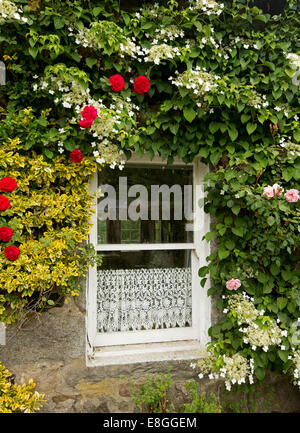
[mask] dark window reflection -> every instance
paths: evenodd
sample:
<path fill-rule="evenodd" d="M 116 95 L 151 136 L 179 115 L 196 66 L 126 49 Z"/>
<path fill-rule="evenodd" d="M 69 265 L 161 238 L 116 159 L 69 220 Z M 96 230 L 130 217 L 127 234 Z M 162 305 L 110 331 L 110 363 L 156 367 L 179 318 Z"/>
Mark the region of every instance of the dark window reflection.
<path fill-rule="evenodd" d="M 193 174 L 192 167 L 140 166 L 126 166 L 122 172 L 106 167 L 99 173 L 98 185 L 111 185 L 117 193 L 110 209 L 111 218 L 104 220 L 100 216 L 104 209 L 107 214 L 108 207 L 106 207 L 108 196 L 107 192 L 98 201 L 98 242 L 111 244 L 120 243 L 176 243 L 193 242 L 193 232 L 186 230 L 186 223 L 191 222 L 192 202 L 192 178 Z M 143 185 L 146 196 L 142 197 L 134 192 L 132 197 L 126 196 L 127 203 L 121 195 L 119 189 L 120 182 L 125 184 L 128 192 L 133 185 Z M 141 216 L 136 220 L 129 219 L 130 204 L 132 209 L 136 209 L 136 214 Z M 155 184 L 159 188 L 164 185 L 168 187 L 163 194 L 152 188 Z M 148 197 L 147 201 L 143 201 L 144 197 Z M 128 219 L 124 220 L 126 213 Z M 154 202 L 158 197 L 159 201 Z M 140 199 L 140 204 L 136 201 Z"/>
<path fill-rule="evenodd" d="M 157 268 L 187 268 L 191 267 L 191 254 L 190 250 L 146 250 L 142 251 L 119 251 L 101 252 L 102 264 L 99 270 L 126 269 L 133 269 L 144 268 L 148 269 Z"/>

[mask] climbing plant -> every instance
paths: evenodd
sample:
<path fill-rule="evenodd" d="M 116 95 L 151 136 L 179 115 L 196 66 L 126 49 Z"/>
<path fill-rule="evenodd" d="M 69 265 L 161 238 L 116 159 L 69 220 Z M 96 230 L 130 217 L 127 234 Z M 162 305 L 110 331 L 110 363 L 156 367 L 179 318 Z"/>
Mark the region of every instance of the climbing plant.
<path fill-rule="evenodd" d="M 204 240 L 217 240 L 218 250 L 208 256 L 208 265 L 199 270 L 203 287 L 209 275 L 214 279 L 209 295 L 218 295 L 217 307 L 225 314 L 209 331 L 213 340 L 209 347 L 209 356 L 198 362 L 200 376 L 206 373 L 211 377 L 223 377 L 228 389 L 233 384 L 264 377 L 266 369 L 271 368 L 290 373 L 298 385 L 299 357 L 298 342 L 299 306 L 299 139 L 299 76 L 300 57 L 298 36 L 299 18 L 295 1 L 277 16 L 264 13 L 250 1 L 219 2 L 207 0 L 145 2 L 143 8 L 120 1 L 64 1 L 54 0 L 14 1 L 3 0 L 0 4 L 0 47 L 7 74 L 7 85 L 1 87 L 2 120 L 0 125 L 1 148 L 7 156 L 13 142 L 20 157 L 1 164 L 2 176 L 21 179 L 18 165 L 22 158 L 39 158 L 40 165 L 52 171 L 40 170 L 38 180 L 33 176 L 30 180 L 40 200 L 26 208 L 29 181 L 26 168 L 20 188 L 12 192 L 12 207 L 1 216 L 4 225 L 14 224 L 16 235 L 12 240 L 19 245 L 20 256 L 11 263 L 1 256 L 2 275 L 26 266 L 26 275 L 34 246 L 47 249 L 47 242 L 58 242 L 70 261 L 78 259 L 68 253 L 73 247 L 63 235 L 70 225 L 72 243 L 82 239 L 87 230 L 88 198 L 82 206 L 79 216 L 53 215 L 53 226 L 20 227 L 22 218 L 32 222 L 35 208 L 40 213 L 42 195 L 49 191 L 48 201 L 50 206 L 53 170 L 59 180 L 57 184 L 65 200 L 81 200 L 88 195 L 85 182 L 95 169 L 107 164 L 118 171 L 133 151 L 153 157 L 156 153 L 171 164 L 175 156 L 190 163 L 197 155 L 212 168 L 207 176 L 205 210 L 216 218 Z M 13 273 L 13 290 L 2 285 L 1 294 L 4 304 L 14 298 L 20 303 L 40 290 L 37 286 L 24 289 L 17 273 Z M 64 283 L 58 279 L 62 292 L 70 292 L 75 276 L 66 274 Z M 68 175 L 79 197 L 68 197 Z M 47 263 L 49 271 L 53 272 L 53 264 Z M 12 219 L 17 212 L 20 219 Z"/>

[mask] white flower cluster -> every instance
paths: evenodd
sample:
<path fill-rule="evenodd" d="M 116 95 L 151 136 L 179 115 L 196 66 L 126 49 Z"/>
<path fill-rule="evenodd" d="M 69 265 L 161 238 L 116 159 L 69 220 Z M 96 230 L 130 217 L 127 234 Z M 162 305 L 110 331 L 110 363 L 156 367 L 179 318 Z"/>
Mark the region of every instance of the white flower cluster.
<path fill-rule="evenodd" d="M 285 137 L 281 137 L 279 141 L 279 145 L 283 148 L 285 148 L 289 153 L 292 156 L 297 155 L 295 156 L 300 156 L 300 144 L 295 143 L 291 141 L 291 139 L 287 137 L 287 140 Z"/>
<path fill-rule="evenodd" d="M 120 126 L 124 117 L 132 120 L 135 115 L 134 110 L 138 111 L 139 107 L 132 103 L 128 96 L 125 100 L 116 95 L 117 96 L 113 96 L 113 102 L 108 109 L 100 100 L 88 99 L 81 107 L 77 106 L 76 110 L 79 115 L 86 104 L 92 105 L 97 109 L 98 115 L 89 130 L 97 141 L 92 142 L 92 147 L 97 147 L 97 150 L 94 150 L 93 154 L 96 158 L 96 162 L 100 164 L 109 164 L 111 168 L 115 168 L 117 166 L 121 171 L 124 167 L 125 162 L 123 158 L 123 152 L 119 152 L 117 144 L 114 141 L 121 141 L 121 131 Z"/>
<path fill-rule="evenodd" d="M 193 0 L 191 1 L 192 5 L 188 8 L 191 10 L 198 9 L 204 12 L 208 15 L 214 14 L 219 15 L 222 13 L 224 6 L 223 2 L 220 4 L 213 0 Z"/>
<path fill-rule="evenodd" d="M 129 101 L 125 101 L 114 95 L 114 103 L 108 108 L 104 105 L 102 99 L 94 100 L 90 95 L 90 89 L 84 90 L 78 82 L 70 78 L 66 82 L 54 75 L 49 75 L 33 85 L 33 91 L 42 90 L 56 95 L 54 101 L 56 104 L 61 103 L 64 108 L 74 109 L 78 117 L 73 117 L 70 121 L 71 124 L 79 124 L 81 117 L 81 112 L 86 105 L 92 105 L 97 109 L 98 115 L 89 129 L 96 141 L 92 142 L 91 146 L 99 148 L 94 150 L 93 154 L 98 164 L 109 164 L 111 168 L 119 167 L 119 169 L 123 169 L 125 162 L 122 157 L 114 140 L 120 140 L 120 130 L 118 126 L 121 124 L 121 119 L 124 115 L 128 118 L 134 118 L 134 111 L 140 108 L 129 102 L 131 98 L 127 98 Z M 64 153 L 63 142 L 60 140 L 57 144 L 59 153 Z M 65 132 L 60 130 L 61 133 Z"/>
<path fill-rule="evenodd" d="M 286 331 L 282 331 L 278 326 L 274 320 L 264 316 L 264 310 L 258 311 L 254 306 L 252 302 L 254 298 L 250 298 L 244 291 L 243 294 L 234 294 L 230 296 L 228 303 L 229 309 L 236 314 L 240 326 L 245 322 L 248 326 L 239 328 L 239 331 L 244 334 L 243 343 L 251 345 L 253 351 L 258 347 L 262 347 L 265 352 L 267 352 L 270 345 L 279 345 L 281 342 L 281 337 L 286 334 Z M 260 320 L 261 324 L 260 326 L 254 321 L 259 318 Z"/>
<path fill-rule="evenodd" d="M 145 16 L 157 18 L 161 16 L 162 15 L 159 11 L 160 6 L 158 2 L 157 4 L 156 2 L 152 4 L 151 5 L 151 6 L 140 8 L 140 12 L 142 13 L 136 12 L 136 14 L 135 15 L 137 19 L 139 19 L 143 16 L 141 15 Z"/>
<path fill-rule="evenodd" d="M 75 36 L 75 43 L 85 48 L 89 47 L 95 50 L 103 50 L 103 42 L 98 31 L 96 27 L 99 23 L 93 23 L 89 29 L 87 28 L 80 29 L 76 32 L 73 28 L 69 28 L 69 36 Z M 135 38 L 130 39 L 122 34 L 116 35 L 116 40 L 119 44 L 120 57 L 124 59 L 124 54 L 128 55 L 135 58 L 139 55 L 144 55 L 143 51 L 142 51 L 140 46 L 135 43 Z"/>
<path fill-rule="evenodd" d="M 245 323 L 249 323 L 254 320 L 258 317 L 259 313 L 252 302 L 250 297 L 244 292 L 241 294 L 234 294 L 229 297 L 228 305 L 230 309 L 236 313 L 239 323 L 240 324 Z"/>
<path fill-rule="evenodd" d="M 280 104 L 274 107 L 274 109 L 275 111 L 280 112 L 282 111 L 286 118 L 287 117 L 289 116 L 290 110 L 287 104 Z"/>
<path fill-rule="evenodd" d="M 21 15 L 24 13 L 22 9 L 17 7 L 14 3 L 8 0 L 0 0 L 0 24 L 1 24 L 6 21 L 4 20 L 10 19 L 14 19 L 22 21 L 26 23 L 29 20 L 25 17 Z"/>
<path fill-rule="evenodd" d="M 246 331 L 247 338 L 243 341 L 247 344 L 248 342 L 252 347 L 254 351 L 253 346 L 258 347 L 263 347 L 264 352 L 267 352 L 270 345 L 279 345 L 281 342 L 281 330 L 277 325 L 274 320 L 270 319 L 271 320 L 262 319 L 263 326 L 261 329 L 256 323 L 252 322 L 250 323 Z"/>
<path fill-rule="evenodd" d="M 299 55 L 295 53 L 288 53 L 286 56 L 286 57 L 290 62 L 293 67 L 299 69 L 300 67 L 300 55 Z"/>
<path fill-rule="evenodd" d="M 269 102 L 266 100 L 268 96 L 259 94 L 256 90 L 252 89 L 251 88 L 252 94 L 252 95 L 248 100 L 247 105 L 252 106 L 255 108 L 260 109 L 263 107 L 267 107 L 269 106 Z"/>
<path fill-rule="evenodd" d="M 219 369 L 221 370 L 220 376 L 225 379 L 225 386 L 228 391 L 232 390 L 231 389 L 231 385 L 236 383 L 239 384 L 246 383 L 246 380 L 248 377 L 250 384 L 253 383 L 254 361 L 251 359 L 249 364 L 247 359 L 238 353 L 237 353 L 230 357 L 223 356 L 224 362 L 224 367 Z"/>
<path fill-rule="evenodd" d="M 221 366 L 216 373 L 214 365 L 218 358 L 213 353 L 209 353 L 209 354 L 198 360 L 196 364 L 190 364 L 193 369 L 199 368 L 200 372 L 198 375 L 199 379 L 202 379 L 206 374 L 210 380 L 222 378 L 225 382 L 226 389 L 230 391 L 232 384 L 239 384 L 246 383 L 247 378 L 250 384 L 253 383 L 254 361 L 253 359 L 248 360 L 243 356 L 241 354 L 237 353 L 231 356 L 227 356 L 223 355 L 222 362 L 223 365 Z"/>
<path fill-rule="evenodd" d="M 292 358 L 293 362 L 295 367 L 293 371 L 293 378 L 295 379 L 293 383 L 294 385 L 298 385 L 300 388 L 300 350 L 298 350 L 294 352 L 294 356 Z"/>
<path fill-rule="evenodd" d="M 198 354 L 201 358 L 197 360 L 196 364 L 191 364 L 191 366 L 194 370 L 197 367 L 200 371 L 199 375 L 197 376 L 201 379 L 203 378 L 205 374 L 209 375 L 209 379 L 218 378 L 218 373 L 214 374 L 213 371 L 213 366 L 216 361 L 217 361 L 217 357 L 211 352 L 209 353 L 202 351 L 202 353 L 198 353 Z"/>
<path fill-rule="evenodd" d="M 124 42 L 120 44 L 120 49 L 121 53 L 119 57 L 124 58 L 124 54 L 137 59 L 138 55 L 144 55 L 144 53 L 141 48 L 140 46 L 135 43 L 135 39 L 134 37 L 131 39 L 127 37 L 126 37 Z M 137 60 L 141 61 L 140 59 Z"/>
<path fill-rule="evenodd" d="M 76 35 L 74 35 L 73 31 L 75 31 L 71 28 L 69 28 L 69 32 L 70 30 L 69 36 L 76 36 L 75 43 L 84 47 L 85 48 L 89 47 L 95 49 L 95 50 L 100 49 L 102 48 L 96 36 L 91 30 L 86 28 L 80 29 Z"/>
<path fill-rule="evenodd" d="M 235 43 L 238 44 L 240 43 L 243 48 L 247 50 L 247 49 L 252 48 L 259 50 L 259 46 L 254 42 L 250 39 L 240 38 L 242 37 L 237 36 L 234 40 Z"/>
<path fill-rule="evenodd" d="M 55 103 L 61 103 L 66 108 L 71 108 L 75 105 L 81 105 L 83 101 L 89 98 L 90 89 L 84 90 L 80 84 L 76 81 L 72 79 L 68 80 L 67 82 L 54 75 L 50 75 L 45 77 L 38 83 L 33 83 L 33 90 L 36 91 L 40 90 L 45 91 L 52 95 L 56 94 Z"/>
<path fill-rule="evenodd" d="M 149 56 L 145 57 L 145 61 L 149 62 L 153 62 L 158 65 L 159 65 L 162 60 L 167 60 L 172 59 L 181 55 L 180 51 L 177 47 L 173 47 L 169 45 L 165 44 L 161 44 L 159 45 L 152 45 L 152 46 L 149 50 L 143 49 L 149 54 L 147 55 Z"/>
<path fill-rule="evenodd" d="M 184 38 L 184 32 L 176 26 L 175 25 L 171 25 L 164 28 L 157 29 L 155 30 L 156 34 L 156 39 L 161 40 L 163 40 L 163 42 L 166 42 L 175 40 L 180 37 L 180 38 Z"/>
<path fill-rule="evenodd" d="M 169 77 L 172 83 L 179 87 L 184 87 L 192 92 L 195 99 L 199 99 L 205 102 L 208 100 L 208 93 L 216 90 L 217 86 L 217 81 L 221 77 L 208 73 L 203 67 L 202 71 L 199 66 L 196 66 L 195 70 L 191 69 L 187 70 L 183 73 L 179 75 L 178 71 L 176 71 L 177 78 Z M 196 105 L 201 106 L 200 101 Z"/>

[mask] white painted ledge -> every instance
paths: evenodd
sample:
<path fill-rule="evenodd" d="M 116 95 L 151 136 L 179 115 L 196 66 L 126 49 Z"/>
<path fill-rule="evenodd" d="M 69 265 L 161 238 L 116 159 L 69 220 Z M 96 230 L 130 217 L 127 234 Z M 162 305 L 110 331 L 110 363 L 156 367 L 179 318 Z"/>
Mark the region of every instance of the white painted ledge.
<path fill-rule="evenodd" d="M 183 360 L 190 360 L 198 358 L 197 353 L 200 348 L 200 342 L 197 340 L 185 340 L 181 341 L 160 343 L 137 344 L 114 346 L 104 346 L 100 348 L 96 348 L 92 356 L 87 357 L 87 367 L 132 364 L 138 363 Z"/>

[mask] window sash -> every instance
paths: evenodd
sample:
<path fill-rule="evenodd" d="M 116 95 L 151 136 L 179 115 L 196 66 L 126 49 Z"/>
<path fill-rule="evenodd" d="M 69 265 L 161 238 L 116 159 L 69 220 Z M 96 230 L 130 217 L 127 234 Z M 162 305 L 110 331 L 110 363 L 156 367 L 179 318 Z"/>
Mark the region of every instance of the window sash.
<path fill-rule="evenodd" d="M 208 341 L 207 332 L 210 325 L 210 302 L 206 294 L 208 283 L 206 283 L 205 288 L 201 288 L 198 273 L 199 267 L 206 265 L 206 258 L 209 254 L 209 246 L 207 242 L 202 240 L 203 235 L 209 230 L 209 218 L 204 212 L 203 208 L 200 209 L 196 204 L 196 197 L 194 193 L 194 205 L 195 225 L 198 218 L 203 218 L 204 223 L 201 228 L 201 233 L 194 233 L 194 243 L 154 244 L 123 244 L 98 244 L 97 217 L 97 198 L 94 202 L 94 212 L 91 218 L 92 227 L 90 235 L 90 242 L 94 244 L 96 251 L 130 251 L 153 250 L 180 250 L 182 249 L 191 250 L 192 288 L 192 327 L 133 331 L 125 331 L 109 333 L 101 333 L 97 332 L 97 267 L 89 267 L 87 303 L 88 303 L 87 323 L 88 327 L 88 341 L 91 347 L 117 346 L 122 345 L 187 340 L 199 340 L 204 344 Z M 193 165 L 193 186 L 200 184 L 208 168 L 197 159 L 196 159 Z M 96 173 L 90 184 L 90 191 L 95 192 L 97 188 L 98 177 Z"/>
<path fill-rule="evenodd" d="M 132 251 L 155 250 L 195 250 L 195 243 L 167 243 L 163 244 L 155 243 L 156 244 L 148 243 L 133 243 L 131 244 L 98 244 L 95 248 L 96 251 Z"/>

